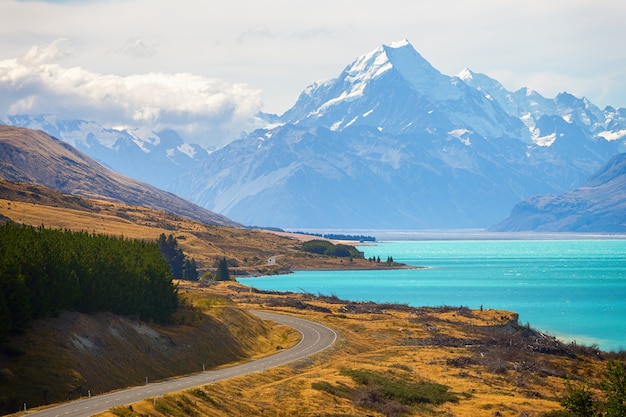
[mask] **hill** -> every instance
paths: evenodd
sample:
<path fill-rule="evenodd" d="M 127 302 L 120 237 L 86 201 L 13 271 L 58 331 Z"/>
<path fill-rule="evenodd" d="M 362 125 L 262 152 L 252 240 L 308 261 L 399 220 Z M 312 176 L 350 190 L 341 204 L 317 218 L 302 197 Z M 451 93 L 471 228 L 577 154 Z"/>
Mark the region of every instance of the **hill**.
<path fill-rule="evenodd" d="M 197 144 L 185 143 L 175 131 L 168 129 L 154 133 L 149 129 L 123 129 L 107 128 L 93 121 L 79 120 L 60 120 L 56 115 L 47 114 L 43 115 L 9 115 L 5 123 L 9 125 L 43 131 L 56 138 L 61 140 L 115 171 L 127 176 L 152 185 L 163 190 L 168 183 L 208 155 L 208 151 Z"/>
<path fill-rule="evenodd" d="M 171 377 L 200 371 L 221 365 L 250 359 L 254 356 L 272 353 L 279 346 L 287 346 L 298 337 L 288 329 L 275 327 L 262 321 L 220 296 L 205 297 L 200 301 L 184 295 L 185 306 L 179 310 L 171 324 L 163 325 L 141 322 L 134 318 L 122 317 L 107 313 L 87 314 L 65 311 L 55 318 L 37 320 L 28 332 L 14 337 L 0 346 L 0 414 L 15 412 L 27 404 L 29 408 L 142 384 Z"/>
<path fill-rule="evenodd" d="M 622 153 L 614 157 L 603 167 L 589 178 L 586 183 L 572 191 L 561 195 L 541 195 L 532 197 L 520 203 L 513 208 L 509 217 L 492 229 L 496 231 L 530 231 L 555 232 L 591 232 L 622 233 L 626 232 L 626 154 Z"/>
<path fill-rule="evenodd" d="M 223 216 L 209 211 L 172 194 L 133 179 L 124 176 L 102 165 L 65 143 L 50 136 L 44 132 L 4 125 L 0 125 L 0 178 L 10 181 L 18 181 L 39 184 L 71 195 L 110 200 L 132 205 L 148 207 L 187 217 L 210 224 L 234 226 L 238 224 Z"/>
<path fill-rule="evenodd" d="M 374 264 L 363 259 L 349 259 L 320 255 L 301 251 L 302 242 L 318 237 L 253 229 L 211 225 L 162 211 L 105 200 L 99 200 L 69 195 L 38 185 L 5 181 L 0 180 L 0 216 L 20 224 L 36 226 L 44 225 L 49 228 L 59 228 L 140 239 L 157 240 L 161 234 L 172 235 L 176 238 L 180 247 L 187 256 L 194 258 L 200 271 L 215 270 L 220 259 L 227 258 L 231 275 L 260 275 L 284 273 L 299 269 L 361 269 L 403 267 L 402 265 Z"/>

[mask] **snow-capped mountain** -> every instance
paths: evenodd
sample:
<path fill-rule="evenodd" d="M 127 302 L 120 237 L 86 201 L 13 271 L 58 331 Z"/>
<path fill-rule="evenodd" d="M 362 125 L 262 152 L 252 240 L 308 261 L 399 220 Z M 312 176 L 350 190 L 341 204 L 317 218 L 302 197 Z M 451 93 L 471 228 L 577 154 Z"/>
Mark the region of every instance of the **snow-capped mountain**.
<path fill-rule="evenodd" d="M 473 132 L 486 137 L 522 137 L 527 133 L 519 119 L 509 116 L 503 109 L 480 92 L 470 87 L 459 78 L 444 75 L 430 65 L 411 45 L 405 40 L 388 46 L 384 45 L 369 53 L 358 58 L 341 73 L 338 78 L 313 84 L 301 94 L 294 107 L 283 115 L 283 119 L 289 123 L 314 127 L 323 126 L 337 131 L 350 126 L 366 126 L 375 127 L 388 133 L 397 134 L 427 132 L 437 134 L 471 127 Z"/>
<path fill-rule="evenodd" d="M 206 148 L 201 145 L 187 142 L 174 130 L 166 129 L 156 132 L 147 127 L 106 127 L 94 121 L 78 120 L 64 120 L 52 115 L 29 115 L 22 114 L 8 116 L 6 121 L 0 121 L 4 124 L 41 130 L 71 145 L 106 166 L 118 172 L 165 190 L 171 182 L 184 173 L 193 169 L 196 163 L 205 159 L 216 148 Z M 261 112 L 248 121 L 248 132 L 261 128 L 282 125 L 282 120 L 276 115 Z M 242 137 L 248 133 L 242 132 Z"/>
<path fill-rule="evenodd" d="M 567 93 L 561 93 L 553 99 L 545 98 L 538 93 L 527 88 L 522 88 L 515 92 L 511 92 L 505 89 L 498 81 L 483 74 L 477 74 L 468 69 L 464 69 L 459 76 L 466 84 L 481 92 L 487 97 L 498 103 L 508 114 L 522 121 L 529 130 L 533 143 L 543 146 L 549 146 L 559 137 L 565 136 L 556 128 L 564 123 L 575 126 L 590 139 L 598 137 L 611 141 L 626 138 L 626 109 L 615 109 L 609 106 L 602 110 L 585 98 L 579 98 Z"/>
<path fill-rule="evenodd" d="M 447 76 L 434 69 L 406 40 L 381 47 L 358 58 L 335 78 L 314 83 L 301 94 L 295 105 L 282 116 L 285 125 L 270 129 L 261 129 L 212 153 L 193 170 L 182 175 L 169 189 L 197 203 L 245 224 L 301 228 L 424 228 L 487 227 L 502 220 L 517 202 L 536 194 L 565 192 L 579 185 L 624 146 L 625 110 L 608 108 L 602 112 L 586 100 L 563 93 L 552 101 L 526 89 L 511 94 L 495 80 L 466 71 L 455 77 Z"/>
<path fill-rule="evenodd" d="M 293 107 L 279 117 L 261 114 L 249 125 L 260 128 L 216 151 L 185 143 L 175 131 L 104 127 L 92 121 L 62 121 L 50 116 L 11 116 L 7 124 L 42 130 L 70 144 L 116 171 L 175 193 L 243 224 L 292 228 L 438 228 L 488 227 L 503 220 L 516 203 L 538 194 L 563 194 L 576 188 L 617 153 L 626 151 L 626 109 L 609 107 L 602 110 L 586 99 L 563 93 L 552 99 L 526 88 L 511 93 L 496 80 L 465 68 L 457 77 L 443 74 L 422 57 L 407 40 L 381 46 L 353 61 L 337 77 L 314 83 L 304 90 Z"/>
<path fill-rule="evenodd" d="M 207 157 L 209 151 L 196 144 L 185 143 L 174 130 L 166 130 L 159 132 L 153 132 L 148 129 L 124 129 L 106 128 L 93 121 L 75 120 L 58 120 L 54 115 L 14 115 L 7 118 L 6 124 L 33 129 L 41 130 L 69 144 L 110 168 L 123 174 L 163 189 L 176 178 L 193 167 L 198 162 Z"/>

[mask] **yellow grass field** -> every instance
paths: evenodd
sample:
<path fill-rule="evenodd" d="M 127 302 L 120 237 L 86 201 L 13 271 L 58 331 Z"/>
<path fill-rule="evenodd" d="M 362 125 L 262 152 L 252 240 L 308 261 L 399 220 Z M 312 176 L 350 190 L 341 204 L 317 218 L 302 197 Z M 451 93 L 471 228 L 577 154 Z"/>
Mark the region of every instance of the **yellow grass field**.
<path fill-rule="evenodd" d="M 207 287 L 184 285 L 182 290 L 193 294 L 198 301 L 202 293 L 213 296 L 218 294 L 233 300 L 239 307 L 293 314 L 322 322 L 337 331 L 339 339 L 330 350 L 290 365 L 134 404 L 130 407 L 119 407 L 100 416 L 170 416 L 174 415 L 233 416 L 377 416 L 397 415 L 474 417 L 479 416 L 538 416 L 545 412 L 562 409 L 557 398 L 564 393 L 564 378 L 568 375 L 596 378 L 605 364 L 602 355 L 588 355 L 583 349 L 572 356 L 558 353 L 519 352 L 520 347 L 498 348 L 478 346 L 476 340 L 493 330 L 495 334 L 516 325 L 517 316 L 510 312 L 494 310 L 463 310 L 428 308 L 414 309 L 403 306 L 376 306 L 351 303 L 338 300 L 326 300 L 300 294 L 264 294 L 234 283 L 221 283 Z M 326 383 L 336 387 L 356 388 L 358 384 L 344 374 L 345 370 L 368 371 L 392 377 L 408 384 L 423 381 L 442 384 L 458 397 L 458 401 L 439 404 L 418 404 L 410 407 L 408 412 L 396 414 L 388 410 L 368 407 L 366 399 L 358 400 L 343 398 L 315 388 L 315 383 Z M 433 338 L 444 340 L 449 337 L 466 341 L 467 345 L 453 346 L 412 343 Z M 302 303 L 328 309 L 325 313 L 301 308 Z M 292 307 L 295 299 L 300 301 L 299 308 Z"/>

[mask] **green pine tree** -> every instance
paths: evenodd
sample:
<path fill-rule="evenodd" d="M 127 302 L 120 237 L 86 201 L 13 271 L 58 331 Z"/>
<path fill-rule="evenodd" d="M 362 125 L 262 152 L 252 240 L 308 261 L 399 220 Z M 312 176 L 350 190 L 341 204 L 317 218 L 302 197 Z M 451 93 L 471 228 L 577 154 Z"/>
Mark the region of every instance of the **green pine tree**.
<path fill-rule="evenodd" d="M 229 281 L 230 279 L 230 275 L 226 258 L 224 258 L 218 262 L 218 268 L 216 274 L 216 280 L 219 281 Z"/>

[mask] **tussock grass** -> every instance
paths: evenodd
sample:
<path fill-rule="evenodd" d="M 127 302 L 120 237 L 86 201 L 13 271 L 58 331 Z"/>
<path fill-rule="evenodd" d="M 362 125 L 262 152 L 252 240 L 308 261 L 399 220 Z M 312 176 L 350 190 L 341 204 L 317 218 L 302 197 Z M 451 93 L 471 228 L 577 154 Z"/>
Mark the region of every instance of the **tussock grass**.
<path fill-rule="evenodd" d="M 265 302 L 281 295 L 250 292 L 235 284 L 224 283 L 211 288 L 212 292 L 227 295 L 238 305 L 292 314 L 324 322 L 338 332 L 339 340 L 330 350 L 290 365 L 202 387 L 210 401 L 189 393 L 183 394 L 195 399 L 200 415 L 215 416 L 366 416 L 423 416 L 490 417 L 497 415 L 506 417 L 559 415 L 558 395 L 564 392 L 564 375 L 571 372 L 583 379 L 599 377 L 609 354 L 561 344 L 565 350 L 546 350 L 520 349 L 519 345 L 508 346 L 512 340 L 531 342 L 534 338 L 527 328 L 518 326 L 516 314 L 504 311 L 458 309 L 451 307 L 413 309 L 403 306 L 388 305 L 371 314 L 369 305 L 357 306 L 348 313 L 342 307 L 353 303 L 305 294 L 286 294 L 282 296 L 327 309 L 331 312 L 300 308 L 292 300 L 269 307 Z M 150 401 L 144 401 L 140 415 L 166 416 L 154 409 Z M 434 334 L 441 337 L 441 344 L 413 342 L 432 339 Z"/>

